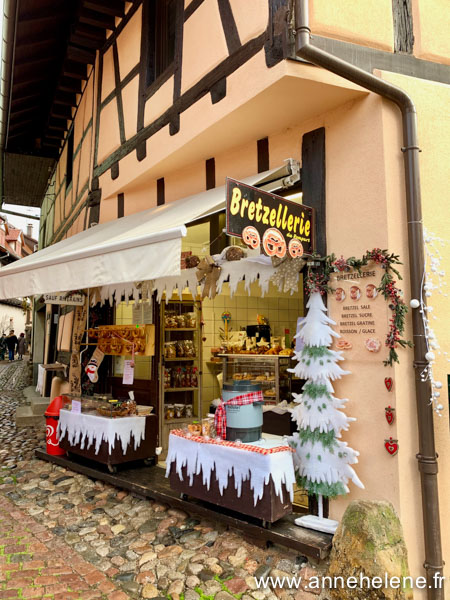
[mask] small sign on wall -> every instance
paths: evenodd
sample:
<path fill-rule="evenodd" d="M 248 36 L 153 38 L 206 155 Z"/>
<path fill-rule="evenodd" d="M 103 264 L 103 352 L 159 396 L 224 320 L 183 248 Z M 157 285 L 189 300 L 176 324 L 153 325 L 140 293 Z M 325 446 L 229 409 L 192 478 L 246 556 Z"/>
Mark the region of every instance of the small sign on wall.
<path fill-rule="evenodd" d="M 46 304 L 63 305 L 83 306 L 85 302 L 85 296 L 82 294 L 75 294 L 64 292 L 65 293 L 60 293 L 44 294 L 44 301 Z"/>
<path fill-rule="evenodd" d="M 343 273 L 333 273 L 330 278 L 330 284 L 335 293 L 328 295 L 329 316 L 336 322 L 336 331 L 342 336 L 333 343 L 333 349 L 343 351 L 346 359 L 361 362 L 379 361 L 383 359 L 387 351 L 385 344 L 385 337 L 389 322 L 388 305 L 383 296 L 377 289 L 380 285 L 382 276 L 385 272 L 378 264 L 371 267 L 364 267 L 360 271 L 354 270 Z"/>

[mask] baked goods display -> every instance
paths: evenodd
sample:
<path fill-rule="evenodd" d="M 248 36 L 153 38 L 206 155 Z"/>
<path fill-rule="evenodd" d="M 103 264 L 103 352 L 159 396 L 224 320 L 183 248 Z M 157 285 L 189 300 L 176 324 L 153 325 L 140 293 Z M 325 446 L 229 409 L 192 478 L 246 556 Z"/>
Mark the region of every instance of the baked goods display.
<path fill-rule="evenodd" d="M 137 411 L 136 402 L 132 400 L 120 400 L 112 399 L 107 402 L 98 403 L 96 407 L 96 412 L 100 415 L 105 417 L 114 418 L 130 416 L 136 415 Z"/>
<path fill-rule="evenodd" d="M 113 326 L 101 326 L 97 328 L 89 328 L 87 333 L 90 341 L 97 343 L 99 349 L 105 354 L 123 356 L 135 354 L 143 356 L 152 356 L 154 353 L 154 325 L 115 325 Z"/>

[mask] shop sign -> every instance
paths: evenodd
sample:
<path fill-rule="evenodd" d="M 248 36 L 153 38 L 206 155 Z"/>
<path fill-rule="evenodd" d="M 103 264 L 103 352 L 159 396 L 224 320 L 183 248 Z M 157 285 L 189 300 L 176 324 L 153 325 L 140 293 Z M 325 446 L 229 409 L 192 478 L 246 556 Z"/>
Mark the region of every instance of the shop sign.
<path fill-rule="evenodd" d="M 312 236 L 313 232 L 313 209 L 306 206 L 231 179 L 227 177 L 226 184 L 226 197 L 227 201 L 226 216 L 226 229 L 228 235 L 242 238 L 245 244 L 254 249 L 258 248 L 262 245 L 265 254 L 272 257 L 284 258 L 287 254 L 294 258 L 299 257 L 304 253 L 311 254 L 313 250 Z"/>
<path fill-rule="evenodd" d="M 386 333 L 389 321 L 388 305 L 383 296 L 378 290 L 385 270 L 379 265 L 374 265 L 360 270 L 353 269 L 347 272 L 341 272 L 333 273 L 330 277 L 330 286 L 334 289 L 334 293 L 328 296 L 328 303 L 329 315 L 336 323 L 335 330 L 342 336 L 334 342 L 332 349 L 342 351 L 346 359 L 359 362 L 378 362 L 386 357 L 387 350 L 385 343 Z"/>
<path fill-rule="evenodd" d="M 85 302 L 85 297 L 83 294 L 59 293 L 54 293 L 52 294 L 44 294 L 44 302 L 47 304 L 62 305 L 66 305 L 83 306 Z"/>

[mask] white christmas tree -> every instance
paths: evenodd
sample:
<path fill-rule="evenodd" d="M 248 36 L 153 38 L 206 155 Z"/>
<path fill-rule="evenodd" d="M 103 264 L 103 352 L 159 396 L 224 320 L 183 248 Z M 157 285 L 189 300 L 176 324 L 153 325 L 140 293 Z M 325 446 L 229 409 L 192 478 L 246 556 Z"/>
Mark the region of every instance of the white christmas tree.
<path fill-rule="evenodd" d="M 298 431 L 288 438 L 289 445 L 295 450 L 293 455 L 298 485 L 307 491 L 318 496 L 319 510 L 319 518 L 308 516 L 295 520 L 298 525 L 321 530 L 334 532 L 338 522 L 323 518 L 322 497 L 333 497 L 349 493 L 347 482 L 351 480 L 359 487 L 364 487 L 351 465 L 357 463 L 359 453 L 340 440 L 342 430 L 346 431 L 354 418 L 347 417 L 342 410 L 348 400 L 334 397 L 334 390 L 331 382 L 349 373 L 343 370 L 338 363 L 343 360 L 341 353 L 329 349 L 334 337 L 341 337 L 330 327 L 336 323 L 326 315 L 327 310 L 322 300 L 320 292 L 312 292 L 307 304 L 308 314 L 301 324 L 297 335 L 304 343 L 303 349 L 293 355 L 298 364 L 290 371 L 300 378 L 307 379 L 302 395 L 293 394 L 295 402 L 299 405 L 292 411 L 292 418 L 298 424 Z"/>

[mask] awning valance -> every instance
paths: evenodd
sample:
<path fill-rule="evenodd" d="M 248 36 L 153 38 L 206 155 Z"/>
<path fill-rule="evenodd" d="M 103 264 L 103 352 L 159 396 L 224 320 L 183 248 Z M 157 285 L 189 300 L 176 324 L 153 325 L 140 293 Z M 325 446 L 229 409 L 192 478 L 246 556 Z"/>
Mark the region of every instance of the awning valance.
<path fill-rule="evenodd" d="M 186 224 L 225 208 L 225 187 L 223 186 L 173 202 L 93 227 L 0 269 L 0 300 L 53 292 L 60 292 L 153 279 L 180 274 L 181 238 L 186 235 Z M 283 180 L 292 176 L 293 166 L 299 165 L 290 158 L 284 166 L 242 180 L 250 185 L 256 185 L 261 181 L 266 190 L 274 181 L 272 189 L 281 187 Z"/>

